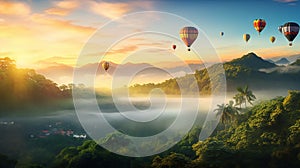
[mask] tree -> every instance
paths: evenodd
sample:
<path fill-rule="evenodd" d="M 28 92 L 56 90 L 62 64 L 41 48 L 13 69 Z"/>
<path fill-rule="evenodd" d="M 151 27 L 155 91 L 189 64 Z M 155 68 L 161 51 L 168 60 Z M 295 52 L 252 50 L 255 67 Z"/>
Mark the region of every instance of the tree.
<path fill-rule="evenodd" d="M 235 119 L 238 114 L 238 110 L 233 106 L 234 102 L 232 101 L 230 101 L 229 104 L 223 105 L 225 104 L 220 105 L 216 105 L 219 107 L 213 111 L 216 111 L 217 112 L 216 115 L 217 116 L 221 115 L 221 123 L 225 125 L 225 129 L 226 128 L 226 124 L 230 123 L 231 122 Z"/>
<path fill-rule="evenodd" d="M 250 91 L 247 84 L 244 88 L 244 89 L 240 87 L 237 88 L 237 90 L 239 93 L 234 96 L 234 98 L 236 101 L 236 105 L 240 105 L 240 107 L 243 102 L 245 106 L 246 108 L 246 104 L 247 102 L 251 104 L 252 105 L 253 105 L 252 102 L 253 101 L 256 99 L 255 95 L 253 94 L 251 90 Z"/>

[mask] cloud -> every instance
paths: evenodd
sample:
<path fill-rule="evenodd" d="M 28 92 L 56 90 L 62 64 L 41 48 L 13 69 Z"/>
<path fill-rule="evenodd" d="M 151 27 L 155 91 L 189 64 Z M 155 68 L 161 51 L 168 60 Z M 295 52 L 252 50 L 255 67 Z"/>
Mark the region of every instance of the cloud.
<path fill-rule="evenodd" d="M 300 72 L 300 67 L 298 66 L 282 66 L 273 68 L 265 69 L 260 69 L 261 72 L 269 73 L 273 73 L 274 72 L 283 74 L 288 73 L 288 74 L 292 73 L 296 73 Z"/>
<path fill-rule="evenodd" d="M 96 14 L 112 19 L 115 19 L 120 17 L 123 15 L 133 11 L 142 9 L 145 10 L 145 9 L 148 10 L 152 9 L 153 4 L 149 1 L 130 1 L 126 3 L 122 2 L 118 2 L 110 3 L 112 2 L 107 2 L 101 1 L 103 2 L 90 1 L 90 10 Z"/>
<path fill-rule="evenodd" d="M 0 15 L 26 15 L 30 14 L 31 10 L 29 6 L 25 3 L 19 2 L 15 2 L 0 0 Z"/>
<path fill-rule="evenodd" d="M 126 3 L 115 3 L 101 2 L 97 2 L 91 1 L 90 4 L 90 9 L 95 13 L 106 17 L 111 19 L 115 19 L 125 14 L 130 11 L 131 11 L 131 7 Z"/>
<path fill-rule="evenodd" d="M 274 0 L 274 1 L 282 3 L 294 3 L 298 1 L 299 0 Z"/>
<path fill-rule="evenodd" d="M 57 2 L 56 1 L 56 5 L 61 8 L 68 9 L 74 9 L 78 7 L 79 6 L 79 2 L 75 0 L 65 0 Z"/>
<path fill-rule="evenodd" d="M 67 15 L 74 10 L 79 7 L 80 3 L 79 1 L 75 0 L 64 0 L 62 1 L 54 2 L 55 7 L 47 9 L 46 11 L 45 9 L 45 13 L 49 14 L 54 15 L 66 16 Z"/>
<path fill-rule="evenodd" d="M 45 9 L 45 13 L 52 15 L 56 15 L 65 16 L 67 15 L 72 11 L 64 9 L 60 8 L 51 8 L 46 10 Z"/>

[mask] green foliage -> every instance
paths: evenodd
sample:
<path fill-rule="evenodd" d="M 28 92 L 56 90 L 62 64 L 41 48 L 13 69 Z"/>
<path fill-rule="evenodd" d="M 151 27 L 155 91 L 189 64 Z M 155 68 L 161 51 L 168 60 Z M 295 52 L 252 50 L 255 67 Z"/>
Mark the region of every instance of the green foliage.
<path fill-rule="evenodd" d="M 48 79 L 46 79 L 43 75 L 37 74 L 34 70 L 30 69 L 20 69 L 16 68 L 15 61 L 7 57 L 3 58 L 0 58 L 0 77 L 1 81 L 0 83 L 1 103 L 0 110 L 1 112 L 19 110 L 23 110 L 30 106 L 45 103 L 49 103 L 49 101 L 53 101 L 58 99 L 69 98 L 71 92 L 67 88 L 63 87 L 60 89 L 57 84 Z"/>
<path fill-rule="evenodd" d="M 160 156 L 156 156 L 153 160 L 152 165 L 153 168 L 186 168 L 190 167 L 188 166 L 191 162 L 191 159 L 182 154 L 174 153 L 172 153 L 166 157 L 162 158 Z"/>
<path fill-rule="evenodd" d="M 131 164 L 133 164 L 131 159 L 130 158 L 114 154 L 104 149 L 94 142 L 94 141 L 89 140 L 84 142 L 81 146 L 75 147 L 69 147 L 62 150 L 57 156 L 55 162 L 55 166 L 53 167 L 61 168 L 59 167 L 70 168 L 79 168 L 84 167 L 88 168 L 97 167 L 108 167 L 106 168 L 112 167 L 110 168 L 119 167 L 130 167 Z"/>
<path fill-rule="evenodd" d="M 286 110 L 290 111 L 294 109 L 299 109 L 300 107 L 300 92 L 298 91 L 289 91 L 289 94 L 288 95 L 283 102 L 283 105 Z"/>
<path fill-rule="evenodd" d="M 295 102 L 300 102 L 299 91 L 289 91 L 287 98 L 278 97 L 269 101 L 262 102 L 254 106 L 247 112 L 238 117 L 238 124 L 233 124 L 227 129 L 219 131 L 213 136 L 204 141 L 200 141 L 191 146 L 196 153 L 196 157 L 193 161 L 185 162 L 185 167 L 253 167 L 300 167 L 300 106 L 295 105 Z M 170 162 L 171 154 L 168 156 L 163 157 L 165 158 L 158 157 L 154 159 L 152 164 L 157 167 L 165 165 Z M 220 110 L 225 108 L 220 106 Z"/>

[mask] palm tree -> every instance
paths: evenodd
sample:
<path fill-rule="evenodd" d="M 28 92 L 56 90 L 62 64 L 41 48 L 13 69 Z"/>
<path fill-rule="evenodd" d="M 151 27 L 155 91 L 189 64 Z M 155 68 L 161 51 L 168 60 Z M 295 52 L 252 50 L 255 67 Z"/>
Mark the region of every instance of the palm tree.
<path fill-rule="evenodd" d="M 240 110 L 241 109 L 241 105 L 245 102 L 244 96 L 243 98 L 242 94 L 239 93 L 237 94 L 232 98 L 235 100 L 235 106 L 240 106 Z"/>
<path fill-rule="evenodd" d="M 235 96 L 236 103 L 240 105 L 243 103 L 245 104 L 245 108 L 246 106 L 246 102 L 251 103 L 249 104 L 253 105 L 252 102 L 253 101 L 256 99 L 255 95 L 253 94 L 251 90 L 248 89 L 248 85 L 247 84 L 244 88 L 243 90 L 241 87 L 236 88 L 238 89 L 237 90 L 239 93 L 236 95 Z"/>
<path fill-rule="evenodd" d="M 219 107 L 213 111 L 216 111 L 217 112 L 216 115 L 217 116 L 221 115 L 221 123 L 225 125 L 225 129 L 226 129 L 226 125 L 233 121 L 234 119 L 235 121 L 235 119 L 238 114 L 238 110 L 233 106 L 234 102 L 232 101 L 230 101 L 229 104 L 223 105 L 225 104 L 217 105 Z"/>

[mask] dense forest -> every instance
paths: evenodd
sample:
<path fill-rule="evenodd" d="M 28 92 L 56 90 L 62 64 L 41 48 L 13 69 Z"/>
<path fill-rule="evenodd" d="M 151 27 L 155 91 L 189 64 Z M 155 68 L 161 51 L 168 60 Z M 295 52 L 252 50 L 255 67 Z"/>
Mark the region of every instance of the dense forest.
<path fill-rule="evenodd" d="M 235 90 L 238 86 L 242 86 L 247 84 L 254 90 L 267 90 L 280 89 L 284 90 L 295 89 L 300 89 L 300 87 L 298 84 L 300 81 L 299 74 L 300 76 L 300 71 L 295 71 L 287 68 L 291 67 L 298 68 L 299 64 L 299 60 L 286 67 L 282 67 L 270 62 L 265 60 L 258 56 L 254 53 L 250 53 L 226 63 L 222 64 L 216 64 L 211 66 L 206 69 L 196 70 L 194 74 L 188 74 L 183 77 L 173 78 L 157 84 L 152 83 L 144 84 L 136 84 L 130 87 L 130 94 L 148 94 L 151 90 L 155 88 L 159 88 L 163 90 L 166 94 L 172 94 L 177 95 L 183 92 L 192 94 L 196 92 L 203 94 L 211 94 L 212 86 L 217 87 L 212 89 L 218 90 L 218 80 L 223 77 L 221 72 L 219 70 L 221 65 L 224 69 L 226 78 L 227 90 L 230 92 Z M 265 71 L 270 70 L 270 73 Z M 181 87 L 177 84 L 180 83 Z M 283 68 L 284 70 L 280 69 Z"/>
<path fill-rule="evenodd" d="M 257 102 L 255 106 L 249 106 L 255 99 L 253 94 L 247 87 L 238 89 L 237 96 L 244 94 L 244 103 L 249 104 L 240 107 L 240 103 L 231 101 L 225 105 L 221 105 L 215 110 L 216 115 L 220 115 L 221 121 L 211 137 L 203 141 L 198 140 L 201 129 L 197 124 L 190 131 L 179 143 L 167 151 L 158 155 L 144 158 L 134 158 L 122 156 L 111 153 L 100 146 L 95 142 L 91 140 L 87 140 L 81 145 L 68 147 L 60 151 L 52 162 L 48 167 L 54 167 L 58 168 L 63 167 L 67 168 L 92 167 L 136 167 L 169 168 L 184 168 L 209 167 L 213 168 L 224 167 L 272 167 L 276 168 L 285 167 L 300 167 L 300 91 L 290 91 L 286 97 L 278 97 L 268 101 Z M 117 134 L 110 134 L 106 139 L 114 139 L 115 142 L 124 142 L 121 135 Z M 120 145 L 126 147 L 130 142 Z M 248 100 L 247 96 L 253 97 Z"/>
<path fill-rule="evenodd" d="M 76 89 L 77 96 L 84 96 L 89 94 L 92 90 L 83 84 L 73 84 L 71 83 L 67 85 L 64 84 L 59 86 L 54 82 L 48 79 L 44 76 L 35 72 L 35 70 L 31 69 L 21 69 L 16 67 L 15 61 L 8 57 L 0 58 L 0 91 L 1 95 L 0 98 L 1 102 L 0 109 L 0 115 L 16 114 L 23 113 L 44 112 L 56 110 L 70 109 L 74 109 L 72 99 L 72 91 Z M 101 98 L 104 94 L 99 95 L 97 91 L 96 96 Z"/>

